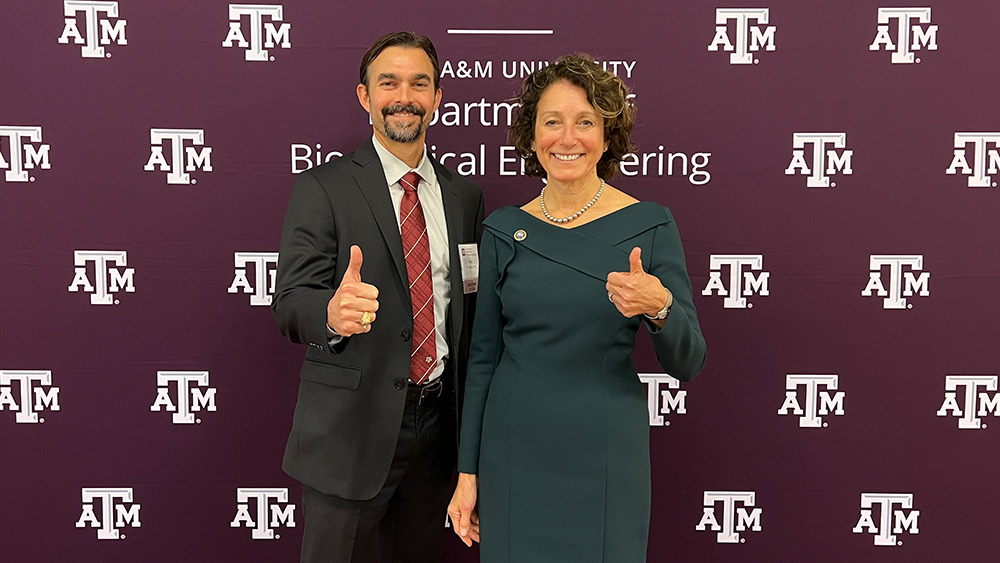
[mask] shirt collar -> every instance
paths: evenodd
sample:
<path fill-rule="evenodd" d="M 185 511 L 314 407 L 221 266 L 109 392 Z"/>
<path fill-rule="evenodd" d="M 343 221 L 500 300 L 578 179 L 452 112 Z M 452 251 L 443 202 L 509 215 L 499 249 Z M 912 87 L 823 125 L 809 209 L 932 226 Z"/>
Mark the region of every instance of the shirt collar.
<path fill-rule="evenodd" d="M 376 151 L 381 162 L 387 185 L 390 186 L 396 185 L 404 175 L 411 170 L 409 166 L 394 155 L 380 143 L 380 141 L 373 135 L 372 139 Z M 425 144 L 421 159 L 416 168 L 412 169 L 418 173 L 423 181 L 430 184 L 436 184 L 436 177 L 430 160 L 427 155 L 426 145 Z"/>

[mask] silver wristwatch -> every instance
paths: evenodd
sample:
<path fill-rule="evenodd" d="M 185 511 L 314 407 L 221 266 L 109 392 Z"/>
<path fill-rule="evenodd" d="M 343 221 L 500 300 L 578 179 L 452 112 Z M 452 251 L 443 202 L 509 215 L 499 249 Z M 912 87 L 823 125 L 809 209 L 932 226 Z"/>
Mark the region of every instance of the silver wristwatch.
<path fill-rule="evenodd" d="M 644 316 L 650 320 L 661 320 L 665 319 L 668 315 L 671 309 L 673 302 L 673 297 L 671 293 L 667 302 L 663 308 L 654 315 L 649 315 L 644 313 Z"/>

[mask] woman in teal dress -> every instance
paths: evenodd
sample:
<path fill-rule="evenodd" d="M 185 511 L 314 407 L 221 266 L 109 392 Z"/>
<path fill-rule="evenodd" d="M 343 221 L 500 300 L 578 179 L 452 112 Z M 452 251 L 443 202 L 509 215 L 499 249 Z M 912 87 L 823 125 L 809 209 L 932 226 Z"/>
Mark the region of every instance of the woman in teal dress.
<path fill-rule="evenodd" d="M 679 234 L 669 210 L 652 202 L 640 202 L 606 182 L 616 175 L 621 157 L 634 150 L 629 137 L 636 113 L 626 85 L 582 54 L 562 58 L 527 77 L 519 100 L 522 104 L 509 138 L 525 161 L 526 173 L 547 178 L 540 196 L 522 207 L 501 207 L 487 218 L 480 253 L 480 281 L 459 448 L 459 482 L 448 510 L 456 532 L 467 545 L 479 540 L 482 563 L 645 563 L 650 511 L 649 431 L 646 394 L 630 358 L 639 325 L 646 325 L 662 368 L 673 377 L 687 382 L 699 372 L 705 361 L 705 344 L 698 324 Z"/>

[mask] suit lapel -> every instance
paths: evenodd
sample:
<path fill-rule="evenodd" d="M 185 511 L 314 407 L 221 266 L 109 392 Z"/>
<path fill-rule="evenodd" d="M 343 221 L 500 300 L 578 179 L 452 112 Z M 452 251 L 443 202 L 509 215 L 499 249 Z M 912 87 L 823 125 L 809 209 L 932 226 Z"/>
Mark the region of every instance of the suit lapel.
<path fill-rule="evenodd" d="M 382 166 L 371 140 L 355 150 L 354 161 L 359 167 L 353 176 L 375 219 L 395 265 L 401 283 L 404 288 L 409 286 L 399 228 Z M 464 296 L 458 244 L 463 241 L 466 219 L 460 194 L 452 179 L 452 173 L 431 158 L 441 192 L 447 230 L 450 261 L 451 302 L 450 307 L 450 327 L 452 335 L 461 334 L 464 316 Z"/>
<path fill-rule="evenodd" d="M 458 252 L 458 244 L 463 242 L 463 232 L 465 232 L 465 215 L 463 211 L 462 200 L 456 187 L 452 181 L 452 173 L 432 159 L 441 193 L 447 227 L 450 268 L 451 295 L 450 304 L 450 324 L 452 335 L 461 334 L 463 317 L 463 309 L 464 297 L 460 258 Z M 450 337 L 449 342 L 455 342 Z"/>
<path fill-rule="evenodd" d="M 365 198 L 374 217 L 395 265 L 402 287 L 408 287 L 408 283 L 401 239 L 397 220 L 382 166 L 371 140 L 370 139 L 355 152 L 354 160 L 360 167 L 354 174 L 354 178 L 361 192 Z"/>

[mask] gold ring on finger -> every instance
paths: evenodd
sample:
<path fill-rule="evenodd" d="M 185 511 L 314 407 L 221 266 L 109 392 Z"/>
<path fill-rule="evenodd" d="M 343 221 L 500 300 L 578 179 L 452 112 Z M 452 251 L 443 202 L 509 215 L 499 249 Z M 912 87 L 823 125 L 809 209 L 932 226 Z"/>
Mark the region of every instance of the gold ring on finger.
<path fill-rule="evenodd" d="M 366 310 L 362 315 L 359 323 L 363 326 L 368 326 L 372 321 L 372 314 Z"/>

